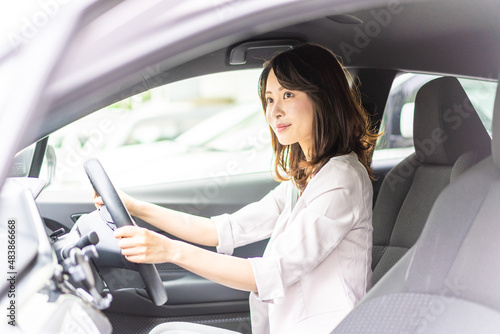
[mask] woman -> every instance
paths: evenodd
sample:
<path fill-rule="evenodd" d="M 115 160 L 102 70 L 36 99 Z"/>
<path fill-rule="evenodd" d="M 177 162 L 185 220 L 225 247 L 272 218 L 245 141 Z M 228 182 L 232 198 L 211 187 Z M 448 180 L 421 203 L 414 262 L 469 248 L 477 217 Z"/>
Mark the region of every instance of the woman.
<path fill-rule="evenodd" d="M 266 64 L 260 79 L 259 93 L 271 133 L 275 157 L 274 166 L 276 177 L 282 183 L 258 202 L 248 205 L 232 215 L 225 214 L 208 219 L 173 211 L 134 199 L 122 193 L 121 197 L 130 213 L 173 235 L 190 242 L 208 246 L 216 246 L 218 253 L 211 252 L 181 241 L 173 240 L 144 228 L 129 226 L 117 229 L 115 234 L 123 253 L 129 261 L 151 263 L 172 262 L 194 273 L 229 287 L 250 292 L 251 318 L 253 333 L 330 333 L 370 287 L 372 230 L 371 221 L 372 192 L 369 161 L 376 135 L 372 134 L 356 90 L 350 88 L 345 72 L 333 53 L 317 45 L 305 44 L 288 51 L 279 53 Z M 271 237 L 263 257 L 245 259 L 222 255 L 232 253 L 234 248 Z M 96 199 L 96 205 L 102 205 L 102 200 Z M 162 330 L 172 325 L 161 325 Z"/>

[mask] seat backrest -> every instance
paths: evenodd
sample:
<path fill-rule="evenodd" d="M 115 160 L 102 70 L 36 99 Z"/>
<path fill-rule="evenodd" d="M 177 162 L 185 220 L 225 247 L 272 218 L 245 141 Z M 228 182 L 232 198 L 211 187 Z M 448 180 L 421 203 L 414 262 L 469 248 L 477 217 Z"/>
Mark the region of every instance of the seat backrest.
<path fill-rule="evenodd" d="M 457 79 L 452 77 L 444 77 L 429 82 L 422 87 L 416 96 L 414 118 L 414 140 L 415 152 L 392 169 L 386 176 L 382 184 L 373 212 L 373 224 L 372 283 L 374 284 L 413 246 L 420 235 L 433 204 L 442 190 L 466 170 L 490 154 L 490 138 L 469 99 Z"/>
<path fill-rule="evenodd" d="M 486 334 L 499 332 L 500 324 L 500 204 L 500 85 L 496 97 L 493 123 L 492 156 L 483 160 L 466 172 L 442 192 L 432 209 L 423 231 L 417 242 L 407 253 L 380 281 L 342 322 L 334 331 L 335 334 L 364 332 L 392 334 L 399 333 L 477 333 Z"/>

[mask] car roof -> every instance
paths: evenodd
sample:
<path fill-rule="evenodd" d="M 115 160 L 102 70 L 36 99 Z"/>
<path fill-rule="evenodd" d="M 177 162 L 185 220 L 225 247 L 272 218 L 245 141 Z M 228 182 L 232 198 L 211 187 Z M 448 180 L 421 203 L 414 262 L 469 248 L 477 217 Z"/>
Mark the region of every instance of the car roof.
<path fill-rule="evenodd" d="M 343 63 L 353 71 L 366 68 L 379 70 L 427 72 L 496 79 L 499 66 L 500 2 L 492 0 L 419 1 L 303 0 L 212 2 L 201 1 L 169 1 L 147 0 L 141 2 L 99 1 L 81 1 L 78 10 L 68 5 L 64 8 L 75 12 L 65 39 L 61 36 L 60 54 L 54 53 L 54 67 L 43 84 L 39 96 L 49 116 L 33 120 L 39 125 L 27 133 L 19 144 L 21 148 L 67 124 L 107 105 L 151 88 L 190 77 L 209 73 L 262 66 L 262 60 L 258 52 L 244 64 L 236 66 L 229 64 L 228 58 L 232 49 L 240 43 L 276 39 L 317 42 L 329 48 L 338 55 Z M 29 42 L 25 48 L 34 48 Z"/>

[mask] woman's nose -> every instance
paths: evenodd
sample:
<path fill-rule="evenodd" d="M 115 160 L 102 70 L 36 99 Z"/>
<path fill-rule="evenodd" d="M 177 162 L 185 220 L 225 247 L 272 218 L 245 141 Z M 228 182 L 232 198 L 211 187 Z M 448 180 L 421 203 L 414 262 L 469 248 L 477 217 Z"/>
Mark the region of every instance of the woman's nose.
<path fill-rule="evenodd" d="M 270 115 L 272 119 L 278 118 L 282 117 L 284 113 L 282 109 L 280 104 L 278 103 L 274 103 L 272 107 Z"/>

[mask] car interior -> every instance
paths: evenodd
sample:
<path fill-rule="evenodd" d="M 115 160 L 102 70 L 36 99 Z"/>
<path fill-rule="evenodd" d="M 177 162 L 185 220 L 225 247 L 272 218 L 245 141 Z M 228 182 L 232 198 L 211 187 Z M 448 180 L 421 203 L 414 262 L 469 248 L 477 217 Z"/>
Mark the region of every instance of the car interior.
<path fill-rule="evenodd" d="M 60 295 L 72 295 L 86 301 L 83 308 L 102 333 L 147 333 L 165 322 L 182 321 L 208 325 L 251 334 L 248 294 L 207 280 L 170 263 L 140 267 L 126 262 L 113 245 L 112 229 L 128 217 L 110 204 L 109 212 L 96 210 L 92 200 L 92 186 L 113 203 L 112 185 L 94 160 L 77 164 L 83 176 L 85 169 L 90 179 L 85 189 L 53 188 L 51 178 L 57 176 L 61 162 L 50 142 L 56 131 L 106 107 L 144 92 L 206 75 L 260 69 L 270 56 L 305 42 L 319 43 L 333 51 L 354 79 L 374 130 L 412 142 L 413 153 L 384 160 L 373 158 L 374 178 L 372 288 L 333 333 L 495 333 L 500 323 L 500 291 L 497 283 L 500 272 L 497 256 L 500 149 L 500 101 L 489 107 L 487 120 L 476 101 L 494 100 L 500 66 L 500 5 L 495 1 L 325 1 L 313 0 L 274 4 L 223 2 L 202 5 L 184 18 L 182 5 L 167 1 L 145 1 L 141 9 L 127 1 L 98 2 L 74 7 L 74 26 L 64 42 L 39 95 L 45 99 L 39 108 L 48 110 L 32 119 L 32 125 L 19 142 L 10 175 L 3 186 L 0 198 L 0 214 L 4 222 L 12 211 L 19 220 L 33 221 L 34 228 L 25 226 L 24 236 L 29 242 L 44 234 L 46 240 L 26 248 L 23 280 L 18 281 L 21 287 L 34 283 L 34 276 L 55 258 L 60 264 L 59 273 L 45 273 L 45 281 L 26 290 L 34 294 L 48 294 L 53 301 Z M 169 208 L 207 217 L 233 212 L 263 197 L 278 184 L 267 171 L 224 174 L 224 180 L 208 177 L 131 186 L 123 189 L 132 196 Z M 404 94 L 413 95 L 412 140 L 392 131 L 387 119 L 403 122 L 402 105 L 395 109 L 390 101 Z M 404 74 L 429 74 L 437 76 L 409 92 L 398 90 L 398 81 Z M 235 249 L 234 256 L 245 258 L 263 256 L 267 239 Z M 53 331 L 58 325 L 19 319 L 23 330 Z M 485 94 L 469 93 L 461 79 L 474 80 Z M 153 154 L 174 165 L 181 154 L 164 157 L 158 151 Z M 175 238 L 137 218 L 135 223 Z M 119 164 L 149 163 L 131 157 Z M 77 280 L 72 267 L 84 268 Z M 208 168 L 208 161 L 197 161 L 198 168 Z M 7 294 L 8 286 L 1 285 L 0 297 Z M 156 172 L 151 163 L 148 167 L 154 179 Z M 175 173 L 165 169 L 162 173 L 175 177 Z M 20 189 L 30 189 L 30 199 Z M 392 148 L 375 148 L 390 153 Z"/>

